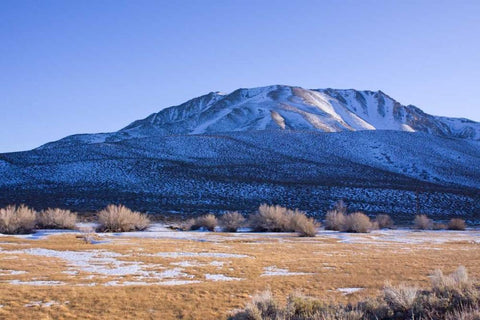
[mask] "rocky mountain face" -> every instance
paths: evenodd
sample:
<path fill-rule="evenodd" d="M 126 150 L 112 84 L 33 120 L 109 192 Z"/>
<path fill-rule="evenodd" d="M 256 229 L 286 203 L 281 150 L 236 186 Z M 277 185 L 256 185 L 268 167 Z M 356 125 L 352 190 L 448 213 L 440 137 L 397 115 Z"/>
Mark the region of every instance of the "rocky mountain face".
<path fill-rule="evenodd" d="M 386 212 L 405 217 L 420 212 L 439 216 L 458 215 L 475 218 L 480 212 L 480 124 L 469 120 L 428 115 L 415 106 L 404 106 L 382 92 L 327 89 L 309 90 L 285 85 L 249 89 L 239 89 L 229 94 L 211 93 L 191 100 L 181 105 L 164 109 L 113 133 L 74 135 L 42 146 L 32 151 L 0 154 L 0 204 L 25 203 L 38 207 L 57 206 L 83 211 L 94 210 L 112 202 L 126 204 L 138 210 L 157 212 L 199 212 L 233 210 L 252 211 L 262 202 L 281 204 L 321 215 L 338 199 L 343 198 L 352 208 L 373 213 Z"/>

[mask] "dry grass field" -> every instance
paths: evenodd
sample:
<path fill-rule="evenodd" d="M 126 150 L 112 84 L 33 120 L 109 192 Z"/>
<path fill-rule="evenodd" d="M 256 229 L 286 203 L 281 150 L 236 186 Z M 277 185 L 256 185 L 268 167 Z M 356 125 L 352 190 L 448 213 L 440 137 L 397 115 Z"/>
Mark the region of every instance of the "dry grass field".
<path fill-rule="evenodd" d="M 402 283 L 429 286 L 429 274 L 438 268 L 450 273 L 462 264 L 474 278 L 480 278 L 480 231 L 411 231 L 403 230 L 375 231 L 369 234 L 351 234 L 322 231 L 314 238 L 301 238 L 292 233 L 276 234 L 245 233 L 175 232 L 159 227 L 155 232 L 108 234 L 95 235 L 96 242 L 87 243 L 76 233 L 61 232 L 36 236 L 0 236 L 0 319 L 225 319 L 232 310 L 243 307 L 254 293 L 269 289 L 280 298 L 296 291 L 330 302 L 352 302 L 368 296 L 376 295 L 388 279 L 393 284 Z"/>

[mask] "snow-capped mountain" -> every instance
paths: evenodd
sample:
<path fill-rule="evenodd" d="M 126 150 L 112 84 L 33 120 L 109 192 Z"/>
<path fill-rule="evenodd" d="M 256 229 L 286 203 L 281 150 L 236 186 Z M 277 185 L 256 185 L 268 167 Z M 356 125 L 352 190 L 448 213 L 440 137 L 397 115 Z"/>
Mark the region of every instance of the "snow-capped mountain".
<path fill-rule="evenodd" d="M 480 211 L 480 124 L 469 120 L 431 116 L 412 106 L 404 106 L 381 92 L 326 89 L 309 90 L 285 85 L 250 89 L 240 89 L 228 94 L 210 93 L 177 106 L 164 109 L 113 133 L 73 135 L 27 152 L 0 154 L 0 206 L 12 203 L 26 203 L 38 207 L 57 206 L 80 210 L 95 210 L 112 202 L 121 202 L 138 210 L 188 212 L 239 210 L 250 212 L 263 202 L 279 204 L 321 215 L 337 199 L 343 198 L 355 209 L 370 212 L 386 212 L 399 215 L 411 215 L 419 212 L 446 216 L 451 214 L 474 218 Z"/>
<path fill-rule="evenodd" d="M 259 130 L 313 130 L 325 132 L 357 131 L 364 130 L 389 130 L 415 132 L 424 132 L 446 137 L 480 140 L 480 123 L 465 119 L 431 116 L 413 105 L 404 106 L 381 91 L 368 91 L 325 89 L 316 89 L 312 90 L 288 86 L 277 85 L 265 87 L 248 89 L 239 89 L 229 94 L 214 92 L 191 100 L 181 105 L 167 108 L 144 119 L 133 122 L 125 128 L 115 133 L 88 135 L 77 135 L 67 138 L 76 141 L 95 143 L 108 141 L 113 142 L 127 139 L 157 135 L 190 134 L 205 134 Z"/>

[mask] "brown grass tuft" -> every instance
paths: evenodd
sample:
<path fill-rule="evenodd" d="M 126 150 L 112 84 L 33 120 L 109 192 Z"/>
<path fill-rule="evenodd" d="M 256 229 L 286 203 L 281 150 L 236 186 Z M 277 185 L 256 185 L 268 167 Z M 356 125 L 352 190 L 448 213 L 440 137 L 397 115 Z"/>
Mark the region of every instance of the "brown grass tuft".
<path fill-rule="evenodd" d="M 97 230 L 103 232 L 119 232 L 138 231 L 145 230 L 149 226 L 150 222 L 149 218 L 145 215 L 138 212 L 133 211 L 126 207 L 122 205 L 109 205 L 103 210 L 98 213 L 98 218 L 99 226 Z"/>
<path fill-rule="evenodd" d="M 37 216 L 37 227 L 41 228 L 58 229 L 74 229 L 77 219 L 77 215 L 68 210 L 65 210 L 57 208 L 53 209 L 50 208 L 41 212 Z"/>
<path fill-rule="evenodd" d="M 0 233 L 11 234 L 19 234 L 28 233 L 32 232 L 35 226 L 35 220 L 36 216 L 35 211 L 26 206 L 22 205 L 18 207 L 12 206 L 8 206 L 5 208 L 0 209 Z"/>

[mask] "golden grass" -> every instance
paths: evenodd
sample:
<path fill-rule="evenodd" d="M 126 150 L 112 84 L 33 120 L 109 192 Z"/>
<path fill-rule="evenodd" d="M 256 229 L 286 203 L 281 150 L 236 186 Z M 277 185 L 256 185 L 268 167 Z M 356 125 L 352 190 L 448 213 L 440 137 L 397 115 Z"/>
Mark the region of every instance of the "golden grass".
<path fill-rule="evenodd" d="M 113 242 L 100 244 L 87 244 L 73 234 L 54 236 L 41 240 L 27 240 L 11 236 L 0 237 L 0 270 L 22 270 L 28 272 L 20 275 L 0 275 L 0 319 L 215 319 L 226 318 L 231 310 L 243 307 L 255 293 L 270 289 L 274 295 L 282 299 L 292 292 L 299 289 L 303 294 L 319 298 L 326 301 L 353 302 L 368 296 L 377 295 L 387 279 L 393 284 L 404 283 L 421 287 L 429 286 L 430 281 L 428 277 L 438 267 L 448 274 L 463 264 L 474 278 L 480 277 L 480 248 L 478 244 L 467 241 L 442 243 L 428 242 L 418 244 L 372 241 L 359 244 L 343 243 L 333 238 L 320 235 L 315 238 L 299 238 L 292 234 L 284 234 L 272 237 L 261 234 L 247 237 L 231 237 L 226 233 L 204 234 L 208 241 L 169 239 L 114 238 Z M 135 286 L 113 287 L 98 286 L 90 287 L 78 286 L 89 273 L 81 271 L 77 276 L 61 273 L 68 268 L 66 261 L 59 259 L 18 254 L 11 254 L 5 252 L 27 248 L 42 248 L 74 251 L 105 250 L 127 255 L 117 259 L 127 261 L 139 261 L 168 268 L 175 267 L 171 264 L 189 260 L 197 265 L 182 270 L 202 283 L 176 286 Z M 183 257 L 179 258 L 148 256 L 160 252 L 196 252 L 245 254 L 248 258 Z M 63 281 L 69 285 L 41 287 L 37 286 L 7 284 L 8 280 L 17 279 L 29 281 L 33 279 Z M 261 276 L 265 268 L 272 266 L 287 269 L 292 272 L 304 272 L 313 274 L 297 276 Z M 205 280 L 205 273 L 216 274 L 245 279 L 240 281 L 216 282 Z M 344 296 L 337 288 L 360 287 L 365 289 L 356 293 Z M 33 301 L 55 301 L 59 305 L 24 307 Z M 90 280 L 100 284 L 119 279 L 114 276 Z M 370 240 L 369 234 L 354 235 L 360 239 Z M 211 261 L 224 261 L 223 265 L 211 265 Z M 133 276 L 126 276 L 119 281 L 132 280 Z"/>

